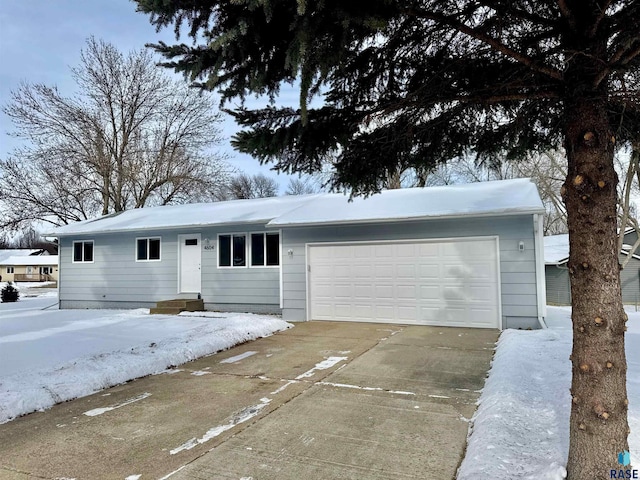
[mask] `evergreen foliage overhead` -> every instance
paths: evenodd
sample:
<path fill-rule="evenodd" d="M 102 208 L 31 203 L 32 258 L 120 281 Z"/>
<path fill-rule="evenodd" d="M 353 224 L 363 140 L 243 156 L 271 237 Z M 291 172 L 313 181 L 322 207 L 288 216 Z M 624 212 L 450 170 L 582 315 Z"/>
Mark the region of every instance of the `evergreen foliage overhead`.
<path fill-rule="evenodd" d="M 639 2 L 617 0 L 604 2 L 507 0 L 461 1 L 412 0 L 395 3 L 389 0 L 308 2 L 304 0 L 182 1 L 137 0 L 139 11 L 147 13 L 158 28 L 174 25 L 177 31 L 186 26 L 194 44 L 153 45 L 168 60 L 163 64 L 185 74 L 202 88 L 219 91 L 223 102 L 244 100 L 252 94 L 267 95 L 275 99 L 283 85 L 298 82 L 301 102 L 298 108 L 272 106 L 261 110 L 235 109 L 233 114 L 244 129 L 232 142 L 237 149 L 274 164 L 279 171 L 307 173 L 318 170 L 327 153 L 337 156 L 335 186 L 351 186 L 356 194 L 377 190 L 382 178 L 397 167 L 430 167 L 463 154 L 474 153 L 480 161 L 495 162 L 502 158 L 518 158 L 531 149 L 544 149 L 562 143 L 563 105 L 569 98 L 600 91 L 606 97 L 611 123 L 616 125 L 619 142 L 638 131 L 639 109 L 637 80 L 640 14 Z M 590 54 L 580 50 L 585 35 L 605 38 L 607 63 L 588 86 L 582 85 L 581 69 L 567 69 L 568 59 Z M 583 32 L 579 28 L 584 19 L 596 15 L 597 31 Z"/>

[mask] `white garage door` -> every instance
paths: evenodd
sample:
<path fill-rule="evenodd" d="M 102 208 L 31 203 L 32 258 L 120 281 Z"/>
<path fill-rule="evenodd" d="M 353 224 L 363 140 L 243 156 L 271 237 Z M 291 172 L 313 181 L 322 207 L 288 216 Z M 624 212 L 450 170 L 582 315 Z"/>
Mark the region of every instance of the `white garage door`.
<path fill-rule="evenodd" d="M 310 245 L 308 250 L 310 319 L 373 322 L 388 322 L 408 324 L 500 328 L 499 293 L 499 262 L 496 238 L 460 240 Z"/>

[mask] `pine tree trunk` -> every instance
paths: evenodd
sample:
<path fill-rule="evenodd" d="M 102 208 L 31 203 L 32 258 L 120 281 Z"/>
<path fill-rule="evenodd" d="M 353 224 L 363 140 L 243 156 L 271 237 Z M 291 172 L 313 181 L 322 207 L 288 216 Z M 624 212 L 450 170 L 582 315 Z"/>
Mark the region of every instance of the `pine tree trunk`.
<path fill-rule="evenodd" d="M 605 100 L 582 95 L 582 98 L 565 104 L 565 144 L 568 160 L 568 175 L 562 192 L 567 206 L 570 244 L 569 270 L 571 281 L 573 334 L 570 439 L 569 458 L 567 467 L 569 480 L 589 480 L 610 479 L 610 470 L 619 469 L 617 453 L 628 449 L 628 438 L 626 379 L 626 363 L 624 341 L 626 315 L 623 308 L 617 251 L 616 191 L 617 179 L 613 164 L 614 146 L 615 140 L 608 119 Z"/>

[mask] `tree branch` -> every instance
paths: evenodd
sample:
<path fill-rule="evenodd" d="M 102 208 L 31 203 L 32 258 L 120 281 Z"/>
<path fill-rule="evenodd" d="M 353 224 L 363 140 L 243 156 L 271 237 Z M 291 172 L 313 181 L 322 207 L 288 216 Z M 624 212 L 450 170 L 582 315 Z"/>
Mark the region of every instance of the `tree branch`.
<path fill-rule="evenodd" d="M 515 50 L 509 47 L 495 38 L 465 24 L 460 21 L 449 16 L 423 10 L 409 10 L 409 14 L 420 18 L 424 18 L 447 25 L 466 35 L 476 39 L 492 47 L 499 52 L 508 57 L 526 66 L 533 71 L 544 75 L 555 80 L 562 80 L 563 76 L 562 72 L 554 68 L 540 64 L 530 57 Z"/>

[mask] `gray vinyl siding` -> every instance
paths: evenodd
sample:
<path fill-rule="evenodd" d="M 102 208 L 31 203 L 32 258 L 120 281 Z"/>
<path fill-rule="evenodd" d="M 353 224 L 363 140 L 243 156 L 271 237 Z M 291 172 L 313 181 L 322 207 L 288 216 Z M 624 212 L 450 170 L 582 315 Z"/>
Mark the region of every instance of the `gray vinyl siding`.
<path fill-rule="evenodd" d="M 292 250 L 292 255 L 284 254 L 282 262 L 283 274 L 283 319 L 291 321 L 306 321 L 306 243 L 362 241 L 436 239 L 467 237 L 498 236 L 499 240 L 503 327 L 529 328 L 539 328 L 534 240 L 533 215 L 492 218 L 437 220 L 364 225 L 308 227 L 286 228 L 282 234 L 283 253 Z M 520 240 L 526 245 L 523 253 L 518 250 Z"/>
<path fill-rule="evenodd" d="M 222 227 L 210 227 L 185 231 L 179 230 L 145 231 L 60 238 L 60 262 L 64 275 L 60 282 L 60 304 L 62 308 L 131 308 L 152 306 L 157 301 L 178 298 L 195 298 L 196 294 L 178 294 L 178 235 L 200 234 L 202 242 L 201 259 L 201 293 L 206 305 L 243 311 L 278 313 L 280 302 L 280 273 L 278 267 L 249 267 L 217 268 L 218 247 L 217 242 L 218 234 L 267 232 L 263 225 L 231 225 Z M 161 261 L 135 262 L 136 238 L 161 237 Z M 94 263 L 72 263 L 72 241 L 94 240 Z M 212 249 L 204 249 L 205 239 L 209 240 Z"/>
<path fill-rule="evenodd" d="M 571 301 L 569 273 L 565 262 L 562 266 L 547 265 L 545 270 L 546 290 L 547 303 L 561 305 L 570 305 Z M 630 304 L 640 304 L 640 260 L 633 257 L 620 273 L 620 277 L 622 290 L 623 302 Z M 625 255 L 620 254 L 619 259 L 621 264 L 625 258 Z"/>
<path fill-rule="evenodd" d="M 625 303 L 636 304 L 640 304 L 640 259 L 632 258 L 620 273 L 621 277 L 621 283 L 623 295 L 623 300 Z M 621 262 L 623 257 L 621 254 Z"/>
<path fill-rule="evenodd" d="M 550 265 L 545 265 L 546 297 L 547 303 L 553 305 L 570 305 L 571 303 L 569 276 L 566 263 L 560 266 Z"/>

